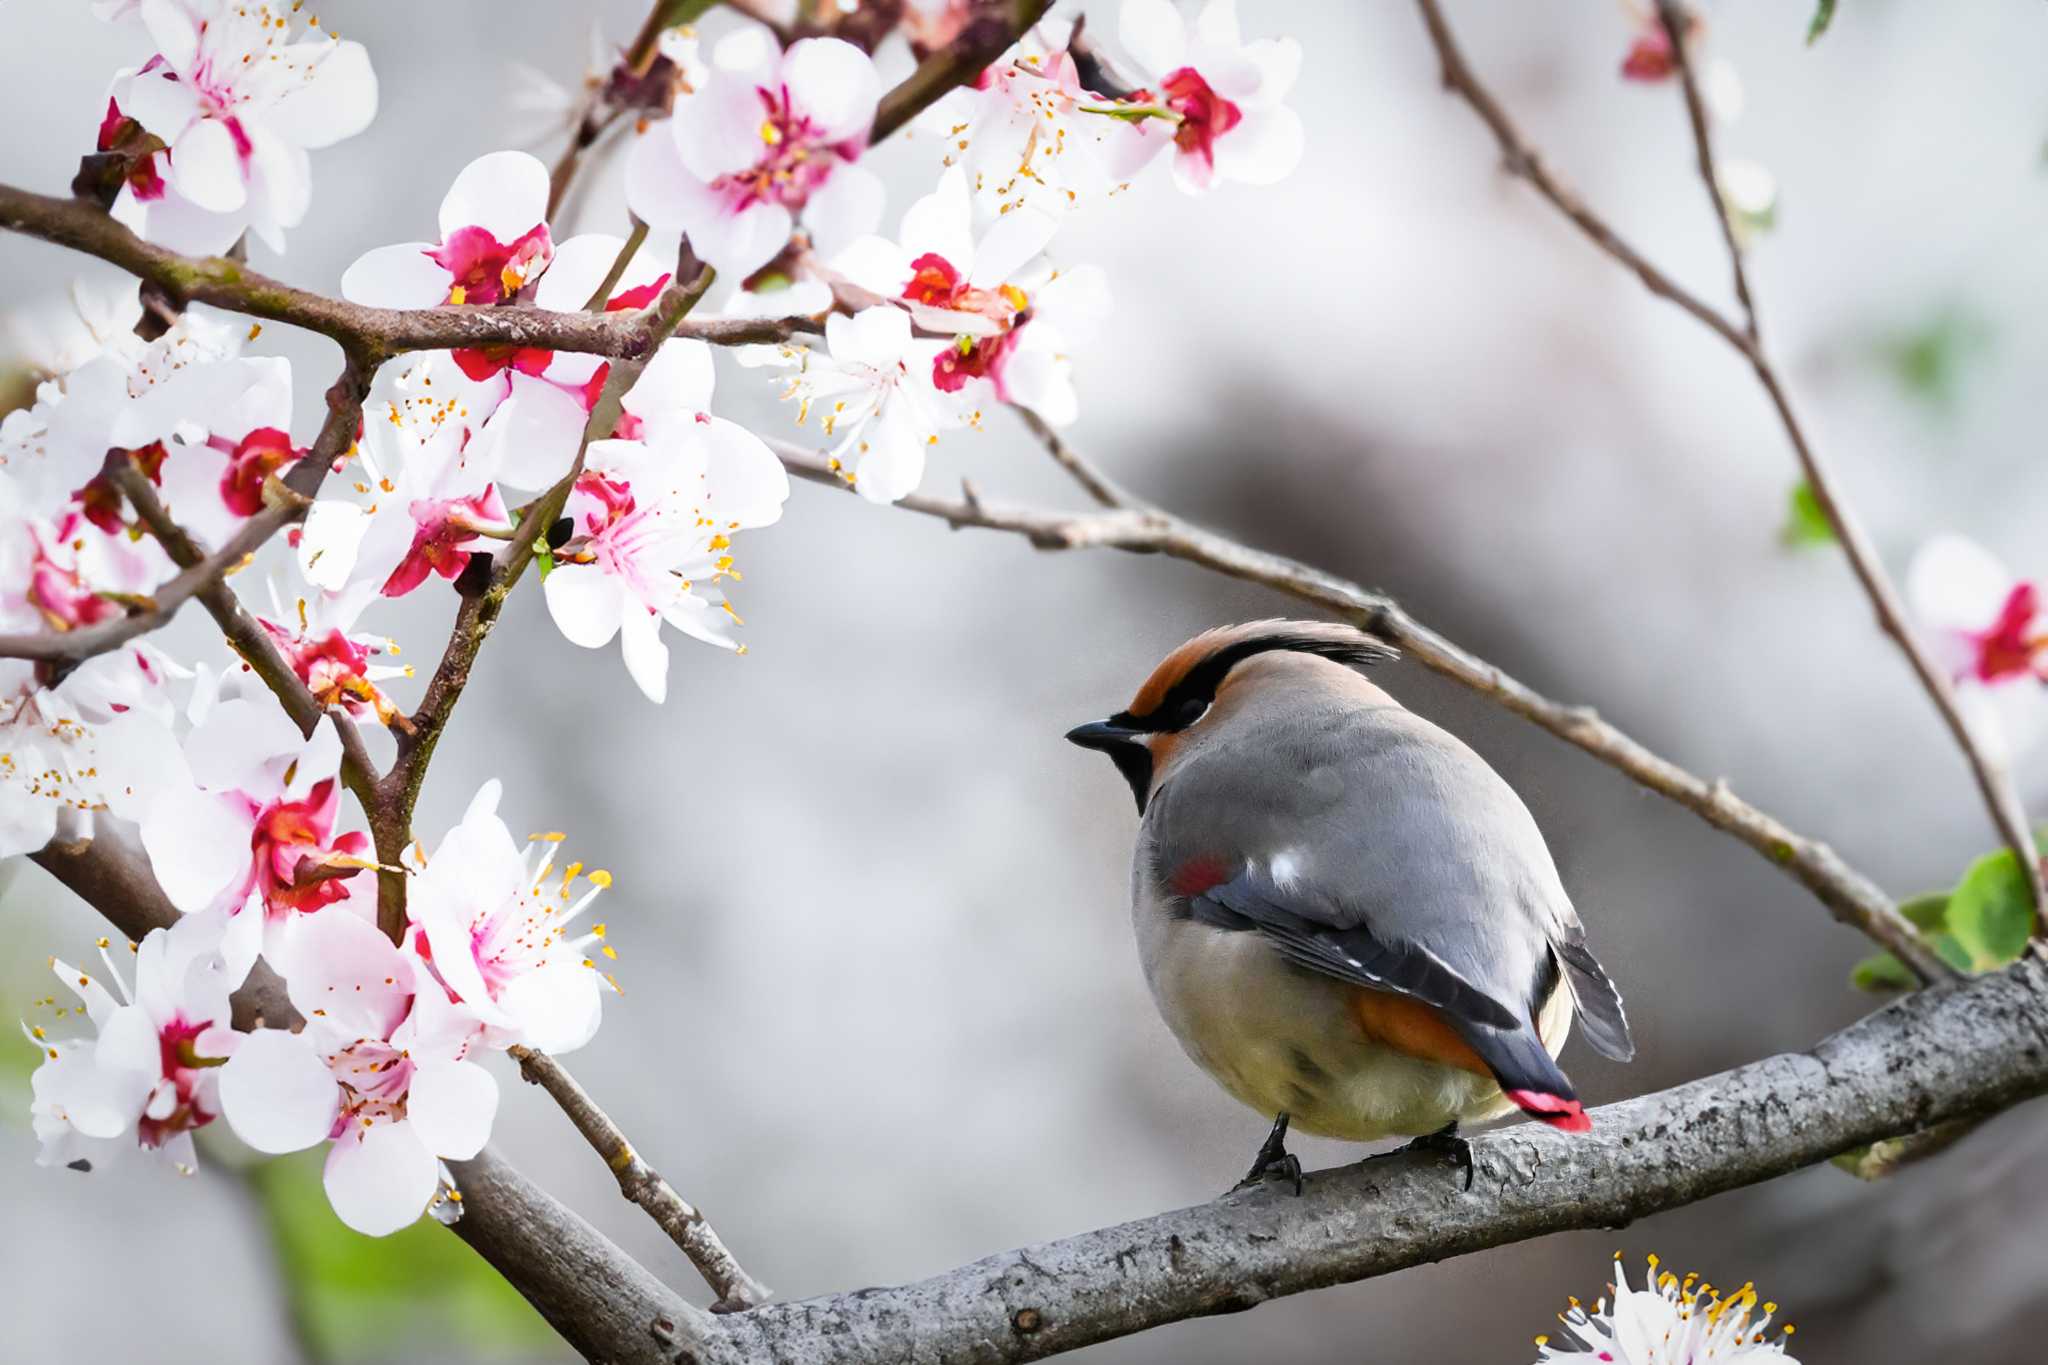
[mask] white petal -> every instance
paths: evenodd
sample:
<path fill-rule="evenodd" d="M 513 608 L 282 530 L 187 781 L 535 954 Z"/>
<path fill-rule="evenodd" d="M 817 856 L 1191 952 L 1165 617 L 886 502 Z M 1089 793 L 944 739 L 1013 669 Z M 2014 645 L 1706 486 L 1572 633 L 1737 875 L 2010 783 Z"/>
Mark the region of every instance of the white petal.
<path fill-rule="evenodd" d="M 733 214 L 720 207 L 715 213 L 692 222 L 688 227 L 690 239 L 698 255 L 727 278 L 744 279 L 772 260 L 786 246 L 793 225 L 789 210 L 781 205 L 761 200 Z M 820 251 L 824 250 L 822 237 L 817 240 Z"/>
<path fill-rule="evenodd" d="M 509 485 L 523 489 L 542 489 L 561 478 L 572 463 L 588 417 L 579 399 L 548 381 L 521 373 L 510 374 L 510 393 L 485 423 L 468 458 Z"/>
<path fill-rule="evenodd" d="M 1236 49 L 1242 44 L 1235 0 L 1209 0 L 1197 17 L 1195 32 L 1200 41 L 1211 46 Z"/>
<path fill-rule="evenodd" d="M 866 308 L 851 316 L 835 313 L 826 322 L 826 339 L 833 360 L 842 364 L 865 364 L 880 368 L 893 366 L 900 362 L 912 339 L 908 314 L 892 305 Z"/>
<path fill-rule="evenodd" d="M 623 239 L 608 234 L 588 233 L 578 235 L 556 245 L 553 258 L 535 289 L 534 301 L 537 306 L 558 311 L 580 311 L 605 278 L 625 243 Z"/>
<path fill-rule="evenodd" d="M 466 226 L 482 227 L 501 243 L 509 243 L 545 221 L 549 182 L 548 168 L 532 154 L 520 151 L 499 151 L 477 158 L 461 171 L 441 204 L 438 223 L 444 241 Z"/>
<path fill-rule="evenodd" d="M 560 564 L 546 577 L 542 589 L 551 616 L 568 641 L 588 649 L 607 644 L 619 631 L 624 610 L 638 610 L 638 605 L 626 601 L 625 588 L 596 565 Z"/>
<path fill-rule="evenodd" d="M 420 1141 L 433 1154 L 441 1159 L 463 1160 L 475 1156 L 488 1140 L 499 1101 L 499 1091 L 495 1079 L 479 1065 L 465 1061 L 431 1061 L 418 1067 L 408 1089 L 407 1116 Z"/>
<path fill-rule="evenodd" d="M 1966 537 L 1949 534 L 1932 538 L 1916 552 L 1907 573 L 1907 593 L 1916 613 L 1932 626 L 1980 631 L 1994 623 L 2016 583 L 2011 573 L 1988 550 Z"/>
<path fill-rule="evenodd" d="M 284 94 L 265 114 L 265 122 L 280 135 L 303 148 L 318 149 L 358 134 L 373 120 L 378 104 L 378 86 L 366 49 L 358 42 L 342 40 L 321 57 L 310 78 Z"/>
<path fill-rule="evenodd" d="M 758 436 L 735 422 L 715 417 L 698 432 L 704 443 L 706 495 L 710 513 L 722 530 L 766 526 L 778 520 L 791 491 L 788 475 L 781 463 Z"/>
<path fill-rule="evenodd" d="M 194 778 L 204 788 L 222 792 L 240 790 L 264 798 L 276 790 L 276 776 L 282 772 L 281 760 L 299 751 L 304 737 L 282 709 L 267 697 L 261 701 L 237 698 L 220 703 L 187 739 L 186 751 Z"/>
<path fill-rule="evenodd" d="M 292 765 L 284 792 L 287 800 L 302 800 L 314 786 L 338 775 L 341 757 L 341 747 L 333 717 L 323 714 Z"/>
<path fill-rule="evenodd" d="M 349 1038 L 387 1038 L 405 1017 L 413 992 L 412 969 L 394 945 L 368 920 L 330 910 L 304 916 L 295 932 L 288 961 L 276 964 L 286 977 L 289 998 L 300 1013 Z"/>
<path fill-rule="evenodd" d="M 993 289 L 1009 280 L 1046 248 L 1058 228 L 1058 219 L 1031 206 L 1021 206 L 997 219 L 984 235 L 976 250 L 970 283 L 977 288 Z"/>
<path fill-rule="evenodd" d="M 159 801 L 141 827 L 141 839 L 157 881 L 168 899 L 184 913 L 204 911 L 250 867 L 250 821 L 221 798 L 195 792 L 188 798 Z"/>
<path fill-rule="evenodd" d="M 831 268 L 854 284 L 886 298 L 899 298 L 912 278 L 911 257 L 904 248 L 877 235 L 869 234 L 855 239 L 831 259 Z"/>
<path fill-rule="evenodd" d="M 1285 97 L 1297 82 L 1304 52 L 1299 42 L 1291 38 L 1263 39 L 1247 45 L 1241 55 L 1257 68 L 1260 74 L 1259 98 L 1262 102 L 1274 103 Z"/>
<path fill-rule="evenodd" d="M 1218 176 L 1251 185 L 1270 185 L 1289 175 L 1298 165 L 1304 153 L 1305 134 L 1302 119 L 1293 109 L 1284 106 L 1248 112 L 1239 125 L 1217 139 L 1213 146 Z"/>
<path fill-rule="evenodd" d="M 902 220 L 900 238 L 906 257 L 915 257 L 928 252 L 938 254 L 963 273 L 976 264 L 972 225 L 972 206 L 964 168 L 957 164 L 945 170 L 935 191 L 912 204 Z"/>
<path fill-rule="evenodd" d="M 220 1073 L 220 1096 L 223 1115 L 242 1142 L 263 1153 L 278 1154 L 304 1149 L 329 1136 L 339 1105 L 340 1089 L 328 1066 L 305 1035 L 267 1027 L 246 1035 Z"/>
<path fill-rule="evenodd" d="M 667 232 L 683 231 L 704 211 L 709 193 L 702 182 L 690 174 L 679 156 L 669 123 L 661 123 L 636 138 L 627 156 L 625 184 L 627 203 L 632 212 L 655 229 Z"/>
<path fill-rule="evenodd" d="M 1167 0 L 1125 0 L 1120 16 L 1119 36 L 1124 47 L 1138 66 L 1152 79 L 1162 77 L 1184 64 L 1186 41 L 1184 22 L 1177 8 Z"/>
<path fill-rule="evenodd" d="M 425 254 L 435 248 L 423 243 L 403 243 L 374 249 L 361 256 L 343 273 L 340 292 L 350 301 L 368 306 L 390 308 L 423 308 L 436 306 L 448 300 L 451 274 Z"/>
<path fill-rule="evenodd" d="M 173 70 L 188 71 L 197 59 L 201 28 L 192 6 L 179 0 L 142 0 L 139 12 L 141 20 L 158 52 Z"/>
<path fill-rule="evenodd" d="M 686 174 L 706 183 L 755 165 L 765 150 L 760 131 L 767 110 L 754 80 L 718 71 L 703 91 L 679 101 L 667 128 Z"/>
<path fill-rule="evenodd" d="M 191 123 L 178 137 L 172 149 L 170 182 L 197 207 L 220 214 L 240 209 L 248 197 L 242 164 L 231 134 L 221 121 L 209 118 Z"/>
<path fill-rule="evenodd" d="M 820 189 L 811 195 L 802 213 L 817 250 L 828 258 L 840 252 L 861 235 L 873 232 L 880 222 L 887 194 L 879 177 L 862 165 L 840 165 Z"/>
<path fill-rule="evenodd" d="M 525 1044 L 551 1054 L 564 1054 L 590 1041 L 601 1021 L 602 992 L 597 972 L 579 962 L 557 960 L 540 969 L 509 981 L 499 1002 L 516 1020 Z"/>
<path fill-rule="evenodd" d="M 623 658 L 629 675 L 647 698 L 658 705 L 665 701 L 669 654 L 668 648 L 660 639 L 661 616 L 638 603 L 628 603 L 623 614 L 621 637 Z"/>
<path fill-rule="evenodd" d="M 789 48 L 782 62 L 782 75 L 793 109 L 809 117 L 824 141 L 835 142 L 864 137 L 872 125 L 882 86 L 872 60 L 856 46 L 839 39 L 814 38 L 800 40 Z"/>
<path fill-rule="evenodd" d="M 312 586 L 331 592 L 340 591 L 347 585 L 355 567 L 359 549 L 371 522 L 367 512 L 360 506 L 329 498 L 316 501 L 308 511 L 296 552 L 301 571 Z"/>
<path fill-rule="evenodd" d="M 625 408 L 646 421 L 667 415 L 695 422 L 695 415 L 710 408 L 716 374 L 709 344 L 693 338 L 672 338 L 664 343 L 625 398 Z"/>
<path fill-rule="evenodd" d="M 439 1165 L 408 1122 L 384 1121 L 365 1128 L 354 1126 L 337 1138 L 327 1158 L 323 1182 L 331 1204 L 342 1223 L 369 1236 L 386 1236 L 414 1223 L 436 1192 Z"/>
<path fill-rule="evenodd" d="M 148 131 L 167 142 L 172 141 L 201 111 L 200 101 L 191 84 L 169 78 L 167 72 L 159 71 L 138 75 L 116 85 L 114 96 L 123 114 L 136 120 Z"/>

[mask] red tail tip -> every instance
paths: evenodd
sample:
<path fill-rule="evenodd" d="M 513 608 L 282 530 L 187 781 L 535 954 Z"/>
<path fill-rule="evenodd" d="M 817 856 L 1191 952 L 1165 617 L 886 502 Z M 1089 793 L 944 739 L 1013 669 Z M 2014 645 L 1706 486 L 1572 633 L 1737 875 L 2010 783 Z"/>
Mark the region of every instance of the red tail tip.
<path fill-rule="evenodd" d="M 1547 1093 L 1525 1090 L 1507 1090 L 1506 1096 L 1528 1115 L 1566 1132 L 1589 1132 L 1592 1128 L 1592 1122 L 1579 1101 Z"/>

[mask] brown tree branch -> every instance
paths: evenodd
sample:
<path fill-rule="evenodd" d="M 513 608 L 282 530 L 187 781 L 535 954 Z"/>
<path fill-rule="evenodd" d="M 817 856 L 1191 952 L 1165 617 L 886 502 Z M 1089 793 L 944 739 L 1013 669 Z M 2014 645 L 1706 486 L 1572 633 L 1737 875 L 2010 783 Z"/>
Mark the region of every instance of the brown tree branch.
<path fill-rule="evenodd" d="M 1016 533 L 1043 551 L 1100 548 L 1167 555 L 1240 580 L 1260 584 L 1334 614 L 1402 650 L 1430 669 L 1464 685 L 1582 749 L 1747 844 L 1808 888 L 1841 921 L 1865 933 L 1904 961 L 1924 981 L 1950 980 L 1957 974 L 1934 954 L 1915 928 L 1877 887 L 1848 866 L 1826 845 L 1797 834 L 1773 817 L 1736 797 L 1723 780 L 1707 781 L 1647 749 L 1587 708 L 1550 700 L 1419 623 L 1391 599 L 1301 562 L 1250 548 L 1156 508 L 1064 513 L 1005 505 L 977 498 L 958 501 L 913 494 L 896 505 L 959 527 L 974 527 Z M 823 456 L 773 438 L 767 442 L 794 476 L 850 492 Z"/>
<path fill-rule="evenodd" d="M 1728 208 L 1717 168 L 1710 123 L 1690 51 L 1689 32 L 1697 30 L 1676 0 L 1657 0 L 1658 16 L 1677 61 L 1681 88 L 1693 137 L 1697 168 L 1706 188 L 1731 266 L 1733 292 L 1743 313 L 1745 333 L 1752 343 L 1760 343 L 1760 322 L 1747 275 L 1745 251 Z"/>
<path fill-rule="evenodd" d="M 1754 333 L 1754 313 L 1749 313 L 1749 331 L 1666 276 L 1593 213 L 1548 170 L 1498 102 L 1477 79 L 1458 48 L 1436 0 L 1416 0 L 1439 57 L 1444 85 L 1468 103 L 1493 132 L 1509 172 L 1527 180 L 1601 249 L 1636 274 L 1653 293 L 1672 302 L 1720 336 L 1749 363 L 1774 408 L 1814 498 L 1842 547 L 1883 631 L 1897 645 L 1965 757 L 1997 830 L 2026 872 L 2037 914 L 2048 913 L 2048 881 L 2028 830 L 2025 812 L 2008 771 L 1980 744 L 1964 719 L 1951 681 L 1915 635 L 1903 603 L 1866 531 L 1840 494 L 1831 471 L 1809 441 L 1778 372 Z M 1747 280 L 1716 176 L 1710 139 L 1683 41 L 1674 40 L 1674 50 L 1682 66 L 1697 156 L 1734 261 L 1738 289 L 1747 306 Z M 1669 10 L 1660 10 L 1669 25 Z"/>
<path fill-rule="evenodd" d="M 189 258 L 144 241 L 92 205 L 0 186 L 0 226 L 99 257 L 161 288 L 178 305 L 201 303 L 322 333 L 374 361 L 409 351 L 512 346 L 597 354 L 616 359 L 644 358 L 654 347 L 647 314 L 560 312 L 520 305 L 393 310 L 354 304 L 285 285 L 225 257 Z M 819 328 L 810 317 L 778 319 L 717 318 L 681 325 L 675 333 L 720 345 L 775 343 Z"/>
<path fill-rule="evenodd" d="M 1147 506 L 1143 500 L 1132 495 L 1066 440 L 1058 430 L 1029 408 L 1012 404 L 1013 409 L 1054 460 L 1097 505 L 1111 509 L 1124 509 Z"/>
<path fill-rule="evenodd" d="M 926 57 L 911 74 L 884 95 L 878 106 L 869 141 L 879 143 L 954 88 L 973 80 L 1045 15 L 1052 0 L 972 0 L 972 14 L 959 36 L 949 46 Z"/>
<path fill-rule="evenodd" d="M 769 1291 L 741 1267 L 700 1210 L 680 1196 L 657 1171 L 642 1158 L 616 1124 L 557 1060 L 547 1054 L 521 1045 L 509 1049 L 527 1081 L 544 1088 L 617 1178 L 621 1195 L 643 1209 L 687 1257 L 717 1297 L 713 1312 L 735 1312 L 755 1307 L 769 1300 Z"/>

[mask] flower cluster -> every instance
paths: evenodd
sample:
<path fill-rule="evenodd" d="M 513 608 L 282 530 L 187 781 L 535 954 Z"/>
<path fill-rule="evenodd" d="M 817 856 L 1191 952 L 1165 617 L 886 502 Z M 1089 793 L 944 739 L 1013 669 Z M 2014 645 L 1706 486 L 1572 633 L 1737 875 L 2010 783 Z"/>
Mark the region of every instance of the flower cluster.
<path fill-rule="evenodd" d="M 1063 426 L 1078 416 L 1075 357 L 1109 312 L 1104 274 L 1048 254 L 1068 215 L 1105 201 L 1156 160 L 1187 193 L 1278 180 L 1302 155 L 1302 121 L 1284 104 L 1302 57 L 1292 40 L 1243 39 L 1232 0 L 1210 0 L 1191 21 L 1165 0 L 1127 0 L 1119 66 L 1048 22 L 921 116 L 920 143 L 945 148 L 935 179 L 884 235 L 886 194 L 868 154 L 887 104 L 875 50 L 889 42 L 926 55 L 963 40 L 971 8 L 954 0 L 841 10 L 787 48 L 765 26 L 740 19 L 717 41 L 672 29 L 598 75 L 589 88 L 637 126 L 610 232 L 559 233 L 550 169 L 522 150 L 484 151 L 460 172 L 414 240 L 362 250 L 338 281 L 347 306 L 503 316 L 505 343 L 398 353 L 335 387 L 323 425 L 296 411 L 291 363 L 255 349 L 263 330 L 150 291 L 88 292 L 36 341 L 34 398 L 0 418 L 0 634 L 36 643 L 0 661 L 0 858 L 117 832 L 137 845 L 176 919 L 91 971 L 52 961 L 63 990 L 36 1006 L 32 1113 L 45 1164 L 91 1168 L 137 1148 L 193 1169 L 196 1133 L 217 1121 L 266 1154 L 325 1144 L 327 1193 L 350 1227 L 384 1234 L 435 1206 L 445 1163 L 476 1154 L 498 1102 L 487 1054 L 516 1046 L 563 1053 L 593 1037 L 607 988 L 605 926 L 580 921 L 610 877 L 555 858 L 561 835 L 514 841 L 490 782 L 442 839 L 370 838 L 370 747 L 417 744 L 420 721 L 396 695 L 413 673 L 374 618 L 395 597 L 445 608 L 505 584 L 531 553 L 548 615 L 570 645 L 619 648 L 630 682 L 655 703 L 666 697 L 673 633 L 738 651 L 736 539 L 778 521 L 790 487 L 782 463 L 759 436 L 713 410 L 717 365 L 706 341 L 676 336 L 620 362 L 568 349 L 546 315 L 618 313 L 651 332 L 721 278 L 730 316 L 792 319 L 779 333 L 823 340 L 737 348 L 736 364 L 775 373 L 802 422 L 816 415 L 836 469 L 865 498 L 891 502 L 916 490 L 932 446 L 1005 404 Z M 192 256 L 277 251 L 313 209 L 312 153 L 364 130 L 379 100 L 368 53 L 289 5 L 251 0 L 104 0 L 93 8 L 136 50 L 80 144 L 79 192 L 147 242 Z M 145 631 L 193 592 L 198 593 L 236 641 L 173 656 Z M 235 1021 L 234 992 L 276 978 L 268 1019 Z"/>
<path fill-rule="evenodd" d="M 1611 1299 L 1602 1296 L 1590 1310 L 1574 1297 L 1567 1312 L 1559 1315 L 1561 1335 L 1537 1335 L 1537 1365 L 1580 1365 L 1594 1361 L 1625 1365 L 1798 1365 L 1784 1348 L 1795 1329 L 1786 1324 L 1774 1338 L 1768 1331 L 1778 1306 L 1761 1302 L 1751 1283 L 1724 1295 L 1692 1273 L 1682 1278 L 1662 1269 L 1655 1254 L 1648 1258 L 1648 1275 L 1643 1289 L 1631 1289 L 1620 1255 L 1616 1255 Z"/>
<path fill-rule="evenodd" d="M 377 929 L 359 834 L 335 834 L 331 734 L 318 734 L 280 770 L 268 739 L 230 740 L 237 728 L 263 724 L 231 700 L 216 706 L 196 768 L 214 783 L 165 803 L 143 825 L 159 875 L 187 914 L 137 944 L 132 989 L 100 943 L 114 992 L 87 973 L 53 959 L 53 973 L 79 1003 L 42 1002 L 52 1021 L 24 1026 L 46 1058 L 33 1077 L 33 1115 L 43 1164 L 94 1166 L 136 1147 L 194 1169 L 193 1133 L 220 1117 L 255 1150 L 276 1154 L 328 1143 L 324 1182 L 336 1212 L 350 1227 L 378 1236 L 412 1223 L 436 1198 L 442 1161 L 473 1157 L 488 1137 L 497 1103 L 496 1082 L 475 1057 L 517 1044 L 562 1053 L 587 1043 L 600 1024 L 605 926 L 574 927 L 610 877 L 554 864 L 561 835 L 542 836 L 522 851 L 496 812 L 500 788 L 488 783 L 433 852 L 410 854 L 407 934 L 395 945 Z M 281 975 L 303 1028 L 234 1028 L 227 1002 L 254 962 L 252 943 Z M 166 872 L 165 847 L 189 856 L 248 850 L 234 865 Z M 182 820 L 236 827 L 198 832 L 173 847 L 164 843 Z"/>

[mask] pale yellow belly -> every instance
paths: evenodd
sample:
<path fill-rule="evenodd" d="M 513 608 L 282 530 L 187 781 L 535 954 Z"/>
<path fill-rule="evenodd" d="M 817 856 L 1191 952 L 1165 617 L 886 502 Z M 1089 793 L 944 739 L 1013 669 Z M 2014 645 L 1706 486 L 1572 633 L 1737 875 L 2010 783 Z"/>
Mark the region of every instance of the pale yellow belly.
<path fill-rule="evenodd" d="M 1301 1132 L 1356 1141 L 1431 1133 L 1451 1122 L 1476 1125 L 1514 1110 L 1491 1078 L 1393 1051 L 1364 1036 L 1349 1006 L 1353 986 L 1293 967 L 1258 933 L 1226 931 L 1168 915 L 1163 906 L 1134 907 L 1141 956 L 1159 1011 L 1189 1056 L 1237 1099 L 1267 1118 L 1286 1112 Z M 1543 1009 L 1538 1029 L 1553 1057 L 1562 1048 L 1572 1019 L 1569 993 L 1559 988 Z"/>

